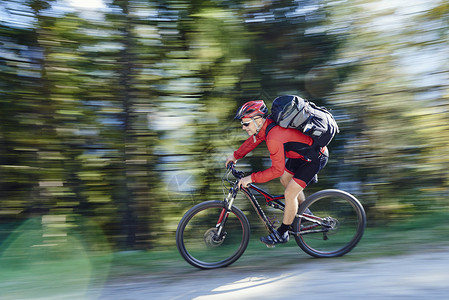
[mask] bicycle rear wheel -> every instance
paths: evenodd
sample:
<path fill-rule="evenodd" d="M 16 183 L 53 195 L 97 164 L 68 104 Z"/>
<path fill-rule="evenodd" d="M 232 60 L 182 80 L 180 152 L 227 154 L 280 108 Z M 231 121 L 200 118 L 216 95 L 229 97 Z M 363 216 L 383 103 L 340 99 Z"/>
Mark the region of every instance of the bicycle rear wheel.
<path fill-rule="evenodd" d="M 178 226 L 176 234 L 176 241 L 177 247 L 181 255 L 187 262 L 196 267 L 204 269 L 210 269 L 228 266 L 237 260 L 245 251 L 249 242 L 250 230 L 249 221 L 239 208 L 233 207 L 226 220 L 223 229 L 224 234 L 220 235 L 218 231 L 217 225 L 225 216 L 225 204 L 221 201 L 208 201 L 199 204 L 190 209 L 183 217 Z"/>
<path fill-rule="evenodd" d="M 366 216 L 363 207 L 355 197 L 345 191 L 331 189 L 318 192 L 308 197 L 298 210 L 298 214 L 307 216 L 316 221 L 312 221 L 302 218 L 295 218 L 293 225 L 294 232 L 299 232 L 299 235 L 295 235 L 295 239 L 299 247 L 308 254 L 315 257 L 332 257 L 341 256 L 349 252 L 355 247 L 362 237 L 366 224 Z M 312 216 L 305 213 L 306 209 L 310 209 Z"/>

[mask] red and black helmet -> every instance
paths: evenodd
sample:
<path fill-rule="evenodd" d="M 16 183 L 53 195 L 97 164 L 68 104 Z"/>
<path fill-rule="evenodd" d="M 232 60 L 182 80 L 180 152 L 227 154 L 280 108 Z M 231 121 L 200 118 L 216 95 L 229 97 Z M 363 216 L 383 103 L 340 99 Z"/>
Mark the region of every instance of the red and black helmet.
<path fill-rule="evenodd" d="M 241 106 L 237 112 L 236 116 L 235 114 L 235 119 L 249 118 L 253 118 L 257 116 L 260 116 L 266 118 L 266 117 L 268 113 L 268 109 L 263 100 L 258 100 L 254 101 L 250 101 Z"/>

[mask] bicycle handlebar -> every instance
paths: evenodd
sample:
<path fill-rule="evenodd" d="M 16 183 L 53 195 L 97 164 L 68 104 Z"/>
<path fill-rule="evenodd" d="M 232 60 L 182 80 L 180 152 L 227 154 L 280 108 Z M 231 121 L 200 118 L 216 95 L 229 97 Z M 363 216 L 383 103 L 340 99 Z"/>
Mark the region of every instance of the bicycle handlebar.
<path fill-rule="evenodd" d="M 231 162 L 228 163 L 227 168 L 229 170 L 232 172 L 233 176 L 237 178 L 238 179 L 240 179 L 244 177 L 244 173 L 243 171 L 239 171 L 235 169 L 235 163 L 231 161 Z"/>

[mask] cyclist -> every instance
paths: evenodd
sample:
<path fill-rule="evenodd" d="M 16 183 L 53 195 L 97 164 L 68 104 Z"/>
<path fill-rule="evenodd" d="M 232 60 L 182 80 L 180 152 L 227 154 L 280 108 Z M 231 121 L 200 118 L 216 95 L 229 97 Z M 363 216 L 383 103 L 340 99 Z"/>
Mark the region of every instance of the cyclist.
<path fill-rule="evenodd" d="M 305 199 L 303 189 L 314 180 L 316 175 L 326 164 L 328 160 L 328 152 L 326 147 L 321 148 L 319 155 L 311 156 L 316 158 L 311 160 L 307 158 L 306 153 L 310 151 L 313 139 L 296 129 L 288 129 L 278 126 L 273 127 L 266 137 L 266 130 L 268 125 L 274 121 L 268 117 L 268 109 L 263 100 L 250 101 L 241 106 L 237 112 L 235 119 L 241 119 L 242 129 L 248 133 L 249 137 L 234 153 L 227 157 L 226 166 L 232 161 L 234 163 L 245 156 L 254 149 L 264 140 L 270 153 L 270 158 L 272 162 L 272 166 L 264 171 L 256 172 L 241 179 L 239 183 L 239 187 L 247 187 L 251 183 L 263 183 L 279 177 L 281 183 L 285 189 L 285 207 L 283 219 L 281 226 L 265 237 L 259 239 L 268 246 L 272 246 L 279 243 L 287 243 L 289 238 L 288 230 L 294 219 L 297 212 L 298 207 Z"/>

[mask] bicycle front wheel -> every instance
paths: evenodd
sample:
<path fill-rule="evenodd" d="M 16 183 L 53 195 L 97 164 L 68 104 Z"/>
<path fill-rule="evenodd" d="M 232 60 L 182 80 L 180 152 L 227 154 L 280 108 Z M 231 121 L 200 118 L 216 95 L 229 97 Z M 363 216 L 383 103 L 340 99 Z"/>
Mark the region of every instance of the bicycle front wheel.
<path fill-rule="evenodd" d="M 204 269 L 209 269 L 223 267 L 227 266 L 233 263 L 243 254 L 247 247 L 249 241 L 250 231 L 250 226 L 248 220 L 240 209 L 233 207 L 227 218 L 225 203 L 221 201 L 208 201 L 199 204 L 190 209 L 183 217 L 178 226 L 176 234 L 176 241 L 177 247 L 181 255 L 187 262 L 196 267 Z M 217 224 L 223 224 L 220 233 Z"/>
<path fill-rule="evenodd" d="M 330 189 L 317 192 L 306 199 L 299 209 L 298 214 L 309 218 L 296 217 L 293 226 L 294 231 L 300 233 L 295 235 L 295 239 L 299 247 L 308 254 L 315 257 L 332 257 L 341 256 L 349 252 L 355 247 L 362 237 L 366 224 L 366 216 L 363 207 L 357 199 L 349 193 L 340 190 Z"/>

